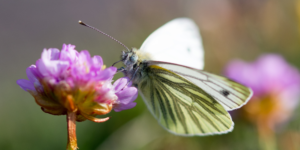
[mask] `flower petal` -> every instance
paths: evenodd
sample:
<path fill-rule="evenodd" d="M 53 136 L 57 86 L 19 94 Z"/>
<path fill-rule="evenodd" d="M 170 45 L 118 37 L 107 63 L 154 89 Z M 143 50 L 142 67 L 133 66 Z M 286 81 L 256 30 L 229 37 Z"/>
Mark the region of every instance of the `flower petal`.
<path fill-rule="evenodd" d="M 115 93 L 119 92 L 120 91 L 125 87 L 129 80 L 130 79 L 126 77 L 122 77 L 124 78 L 121 78 L 114 82 L 113 87 L 115 91 Z"/>
<path fill-rule="evenodd" d="M 67 61 L 62 61 L 56 60 L 51 58 L 53 54 L 53 58 L 56 57 L 57 53 L 57 49 L 51 49 L 47 50 L 43 49 L 45 50 L 42 53 L 42 58 L 36 62 L 38 63 L 36 64 L 39 71 L 43 76 L 51 76 L 58 77 L 59 73 L 63 72 L 63 70 L 67 69 L 69 65 L 69 62 Z"/>
<path fill-rule="evenodd" d="M 113 108 L 115 110 L 113 111 L 119 112 L 123 110 L 130 109 L 136 106 L 136 104 L 137 103 L 133 102 L 128 104 L 127 105 L 117 106 Z"/>
<path fill-rule="evenodd" d="M 93 66 L 96 66 L 96 68 L 100 68 L 101 69 L 103 65 L 103 61 L 101 57 L 96 55 L 97 56 L 95 56 L 92 58 Z"/>
<path fill-rule="evenodd" d="M 89 52 L 86 50 L 84 50 L 80 52 L 79 55 L 78 62 L 79 60 L 80 64 L 83 64 L 87 66 L 85 67 L 91 67 L 89 66 L 93 63 L 92 62 Z"/>
<path fill-rule="evenodd" d="M 118 101 L 122 104 L 127 104 L 133 101 L 137 98 L 138 94 L 138 92 L 137 88 L 133 87 L 128 87 L 130 88 L 127 88 L 115 94 L 118 96 Z"/>
<path fill-rule="evenodd" d="M 54 48 L 49 48 L 51 49 L 46 50 L 48 49 L 44 49 L 44 50 L 41 56 L 42 59 L 55 60 L 59 59 L 60 51 L 58 49 Z"/>
<path fill-rule="evenodd" d="M 35 65 L 32 65 L 26 69 L 26 73 L 28 78 L 31 83 L 33 83 L 37 81 L 38 81 L 37 76 L 36 78 L 37 70 Z"/>
<path fill-rule="evenodd" d="M 74 49 L 75 47 L 75 45 L 67 44 L 69 45 L 63 44 L 63 46 L 60 56 L 60 60 L 65 60 L 71 62 L 69 63 L 74 63 L 78 58 L 78 52 Z"/>
<path fill-rule="evenodd" d="M 107 80 L 111 78 L 116 73 L 117 69 L 116 67 L 110 67 L 100 72 L 100 75 L 96 78 L 99 80 Z"/>
<path fill-rule="evenodd" d="M 17 83 L 23 90 L 28 91 L 28 90 L 35 91 L 35 88 L 33 83 L 28 80 L 23 79 L 19 79 L 18 81 L 17 79 Z"/>

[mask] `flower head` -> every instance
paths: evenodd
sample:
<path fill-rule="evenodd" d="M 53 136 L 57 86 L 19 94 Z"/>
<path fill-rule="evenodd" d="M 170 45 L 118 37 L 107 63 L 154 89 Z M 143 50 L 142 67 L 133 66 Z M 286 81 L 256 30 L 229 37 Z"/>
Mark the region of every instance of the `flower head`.
<path fill-rule="evenodd" d="M 91 57 L 88 51 L 85 50 L 80 52 L 76 51 L 74 45 L 68 45 L 64 44 L 61 51 L 55 48 L 45 49 L 42 53 L 41 58 L 37 60 L 35 65 L 28 67 L 26 71 L 29 80 L 21 79 L 16 82 L 22 89 L 29 92 L 35 99 L 38 105 L 40 105 L 43 111 L 55 115 L 63 115 L 68 113 L 66 112 L 76 112 L 76 121 L 83 121 L 87 119 L 97 122 L 103 121 L 103 120 L 95 118 L 96 115 L 103 115 L 109 113 L 113 108 L 117 111 L 131 108 L 135 106 L 134 100 L 137 98 L 137 89 L 134 87 L 129 87 L 128 80 L 127 78 L 122 78 L 118 80 L 112 85 L 112 79 L 117 70 L 115 67 L 110 67 L 106 68 L 103 64 L 102 58 L 98 56 Z"/>
<path fill-rule="evenodd" d="M 230 78 L 251 87 L 254 92 L 254 95 L 251 101 L 243 108 L 246 116 L 249 120 L 255 123 L 261 123 L 266 124 L 270 128 L 274 128 L 275 125 L 285 122 L 289 118 L 299 102 L 300 82 L 300 75 L 297 69 L 287 63 L 280 55 L 272 54 L 266 54 L 268 55 L 263 55 L 254 62 L 252 63 L 248 63 L 238 60 L 233 61 L 227 66 L 225 74 Z"/>
<path fill-rule="evenodd" d="M 83 121 L 87 119 L 96 122 L 103 122 L 108 120 L 109 117 L 101 119 L 94 117 L 97 115 L 103 115 L 109 113 L 113 108 L 117 111 L 119 111 L 132 108 L 137 104 L 133 102 L 137 96 L 137 90 L 135 87 L 131 87 L 128 78 L 122 78 L 118 80 L 112 85 L 112 79 L 117 70 L 115 67 L 106 68 L 100 56 L 91 57 L 88 51 L 85 50 L 80 52 L 76 51 L 74 45 L 68 45 L 64 44 L 61 51 L 55 48 L 45 49 L 42 53 L 41 58 L 37 60 L 35 65 L 28 67 L 26 71 L 29 80 L 21 79 L 17 80 L 17 84 L 24 90 L 29 92 L 34 97 L 37 104 L 40 105 L 43 111 L 55 115 L 67 115 L 68 133 L 68 142 L 67 149 L 77 150 L 76 125 L 76 121 Z"/>

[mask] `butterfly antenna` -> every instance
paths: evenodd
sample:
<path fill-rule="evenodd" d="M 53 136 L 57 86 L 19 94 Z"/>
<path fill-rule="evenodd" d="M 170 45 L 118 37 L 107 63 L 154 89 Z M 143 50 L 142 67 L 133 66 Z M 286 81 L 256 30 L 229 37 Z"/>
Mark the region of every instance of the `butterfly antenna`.
<path fill-rule="evenodd" d="M 79 24 L 83 25 L 84 26 L 88 27 L 97 31 L 107 36 L 113 40 L 117 42 L 124 47 L 129 51 L 130 51 L 129 48 L 119 41 L 111 36 L 98 29 L 87 24 L 79 20 Z"/>

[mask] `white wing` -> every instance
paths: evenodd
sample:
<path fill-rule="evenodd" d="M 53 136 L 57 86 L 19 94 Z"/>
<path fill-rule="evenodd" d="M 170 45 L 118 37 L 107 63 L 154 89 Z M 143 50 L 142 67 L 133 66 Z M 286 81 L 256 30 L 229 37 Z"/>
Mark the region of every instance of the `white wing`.
<path fill-rule="evenodd" d="M 199 87 L 210 95 L 222 105 L 227 111 L 232 110 L 239 108 L 247 103 L 252 96 L 253 93 L 251 89 L 240 84 L 236 82 L 221 76 L 216 75 L 200 70 L 199 70 L 185 66 L 165 62 L 149 61 L 148 64 L 149 66 L 153 65 L 157 65 L 175 73 L 185 78 L 191 82 Z"/>
<path fill-rule="evenodd" d="M 143 52 L 150 54 L 151 60 L 169 62 L 183 65 L 191 67 L 198 69 L 203 69 L 204 66 L 204 62 L 203 58 L 204 52 L 202 44 L 202 40 L 199 34 L 199 31 L 196 24 L 192 20 L 188 18 L 177 18 L 167 23 L 158 29 L 149 36 L 142 45 L 140 49 L 142 53 Z"/>

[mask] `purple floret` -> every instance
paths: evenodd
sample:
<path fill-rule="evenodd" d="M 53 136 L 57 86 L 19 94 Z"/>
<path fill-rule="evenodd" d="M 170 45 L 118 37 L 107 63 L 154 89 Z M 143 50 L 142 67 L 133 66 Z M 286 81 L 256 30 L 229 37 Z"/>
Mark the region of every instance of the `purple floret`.
<path fill-rule="evenodd" d="M 114 82 L 113 87 L 118 98 L 114 105 L 114 110 L 117 112 L 128 109 L 130 109 L 136 106 L 136 103 L 132 101 L 134 101 L 137 98 L 138 94 L 138 92 L 136 88 L 134 87 L 130 87 L 131 85 L 131 81 L 128 85 L 129 79 L 130 78 L 124 77 L 123 77 Z"/>

